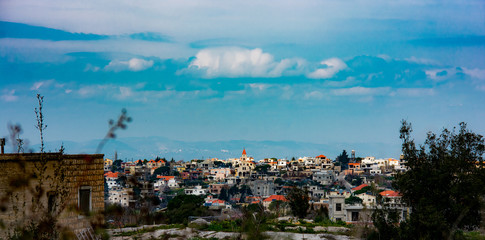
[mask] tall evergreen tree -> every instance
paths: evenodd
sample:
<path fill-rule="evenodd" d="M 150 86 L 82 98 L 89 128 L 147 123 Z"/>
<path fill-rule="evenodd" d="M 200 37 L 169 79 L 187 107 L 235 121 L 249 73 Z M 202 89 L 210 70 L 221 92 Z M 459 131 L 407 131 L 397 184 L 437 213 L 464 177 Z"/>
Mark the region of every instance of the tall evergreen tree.
<path fill-rule="evenodd" d="M 342 170 L 344 170 L 348 168 L 348 164 L 350 159 L 349 158 L 347 153 L 346 150 L 342 150 L 344 151 L 336 158 L 336 160 L 340 165 Z"/>

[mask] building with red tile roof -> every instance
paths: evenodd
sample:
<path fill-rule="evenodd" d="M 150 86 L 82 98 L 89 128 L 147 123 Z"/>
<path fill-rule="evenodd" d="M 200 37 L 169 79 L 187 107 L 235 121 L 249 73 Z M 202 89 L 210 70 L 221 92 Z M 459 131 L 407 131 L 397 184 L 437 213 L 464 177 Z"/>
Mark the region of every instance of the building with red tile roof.
<path fill-rule="evenodd" d="M 366 187 L 370 186 L 366 184 L 362 184 L 354 188 L 352 188 L 353 191 L 357 191 L 363 189 L 365 187 Z"/>
<path fill-rule="evenodd" d="M 161 159 L 157 161 L 156 162 L 157 167 L 160 167 L 165 165 L 166 163 L 167 162 L 162 159 Z"/>
<path fill-rule="evenodd" d="M 400 193 L 392 190 L 387 190 L 385 191 L 379 193 L 379 194 L 384 197 L 401 197 Z"/>
<path fill-rule="evenodd" d="M 280 201 L 287 202 L 288 200 L 282 195 L 271 195 L 271 196 L 263 200 L 263 206 L 267 209 L 268 209 L 271 203 L 275 201 Z"/>
<path fill-rule="evenodd" d="M 165 181 L 168 181 L 175 178 L 175 176 L 162 176 L 159 175 L 158 174 L 157 179 L 161 179 Z"/>
<path fill-rule="evenodd" d="M 114 172 L 114 173 L 110 171 L 110 172 L 105 173 L 104 176 L 107 178 L 118 178 L 120 173 L 118 172 Z"/>
<path fill-rule="evenodd" d="M 279 201 L 283 201 L 287 202 L 288 200 L 282 195 L 271 195 L 271 196 L 263 200 L 265 202 Z"/>

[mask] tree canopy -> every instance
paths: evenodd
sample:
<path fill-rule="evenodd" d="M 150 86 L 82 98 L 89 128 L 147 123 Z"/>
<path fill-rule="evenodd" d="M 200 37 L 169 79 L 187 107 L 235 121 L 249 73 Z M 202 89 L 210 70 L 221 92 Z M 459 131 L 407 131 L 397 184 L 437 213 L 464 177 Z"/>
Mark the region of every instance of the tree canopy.
<path fill-rule="evenodd" d="M 208 214 L 207 208 L 202 206 L 204 202 L 204 199 L 198 196 L 190 195 L 178 195 L 168 202 L 167 209 L 167 215 L 171 223 L 186 223 L 189 216 L 203 216 Z"/>
<path fill-rule="evenodd" d="M 153 175 L 158 176 L 156 175 L 167 176 L 170 174 L 170 167 L 165 166 L 161 166 L 163 167 L 160 167 L 156 169 L 155 170 L 153 174 Z"/>
<path fill-rule="evenodd" d="M 394 182 L 395 187 L 402 195 L 403 201 L 412 208 L 410 216 L 405 223 L 400 225 L 399 233 L 401 234 L 400 238 L 417 239 L 447 239 L 456 238 L 457 230 L 468 230 L 479 226 L 481 219 L 480 211 L 485 194 L 485 171 L 483 159 L 485 148 L 483 136 L 469 131 L 465 123 L 460 123 L 459 127 L 452 130 L 444 129 L 440 135 L 429 132 L 423 145 L 417 146 L 411 136 L 412 126 L 403 120 L 400 132 L 400 137 L 403 141 L 402 150 L 408 171 L 397 176 Z"/>
<path fill-rule="evenodd" d="M 268 164 L 263 164 L 265 165 L 259 165 L 255 167 L 254 171 L 258 172 L 259 173 L 267 173 L 269 168 L 272 167 Z"/>
<path fill-rule="evenodd" d="M 302 189 L 297 187 L 293 187 L 289 192 L 287 196 L 287 200 L 289 201 L 289 204 L 292 214 L 300 218 L 304 218 L 307 214 L 310 204 L 309 206 L 309 201 L 308 190 L 306 189 Z"/>
<path fill-rule="evenodd" d="M 337 156 L 336 160 L 340 165 L 342 170 L 344 170 L 348 168 L 348 164 L 350 159 L 349 158 L 347 153 L 346 150 L 343 150 L 341 154 L 338 156 Z"/>

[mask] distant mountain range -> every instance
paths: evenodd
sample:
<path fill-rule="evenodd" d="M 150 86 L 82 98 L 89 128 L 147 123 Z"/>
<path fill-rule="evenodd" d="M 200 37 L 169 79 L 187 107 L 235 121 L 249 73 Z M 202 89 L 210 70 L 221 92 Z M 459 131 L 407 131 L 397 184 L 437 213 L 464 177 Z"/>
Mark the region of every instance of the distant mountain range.
<path fill-rule="evenodd" d="M 293 141 L 257 141 L 241 140 L 219 141 L 203 141 L 193 142 L 173 140 L 162 137 L 129 137 L 109 140 L 102 150 L 106 158 L 113 158 L 116 150 L 119 159 L 126 160 L 147 159 L 154 158 L 158 156 L 168 159 L 182 160 L 186 161 L 194 159 L 218 158 L 223 159 L 240 157 L 244 147 L 250 157 L 251 155 L 257 160 L 270 157 L 291 159 L 292 157 L 315 156 L 322 154 L 333 159 L 341 153 L 344 148 L 350 155 L 351 149 L 355 149 L 357 157 L 373 156 L 385 158 L 388 157 L 398 158 L 400 153 L 400 145 L 377 143 L 361 143 L 347 144 L 341 143 L 321 144 Z M 56 151 L 63 145 L 66 153 L 70 154 L 87 153 L 91 154 L 95 152 L 100 140 L 85 141 L 87 142 L 61 141 L 46 142 L 46 151 Z M 38 149 L 39 145 L 34 145 L 31 149 Z"/>

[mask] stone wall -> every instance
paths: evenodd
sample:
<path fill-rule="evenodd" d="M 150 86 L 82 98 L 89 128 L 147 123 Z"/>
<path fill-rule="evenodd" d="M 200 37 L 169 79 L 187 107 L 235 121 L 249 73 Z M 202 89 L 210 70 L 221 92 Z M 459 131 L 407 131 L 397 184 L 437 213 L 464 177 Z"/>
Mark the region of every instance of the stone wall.
<path fill-rule="evenodd" d="M 89 226 L 89 216 L 95 215 L 104 211 L 104 163 L 102 154 L 90 155 L 86 154 L 76 155 L 65 155 L 57 153 L 33 153 L 29 154 L 0 154 L 0 219 L 5 227 L 0 230 L 0 239 L 17 227 L 23 226 L 30 221 L 37 221 L 50 213 L 57 219 L 58 224 L 72 230 Z M 90 214 L 85 214 L 79 211 L 79 191 L 80 187 L 90 189 Z"/>

